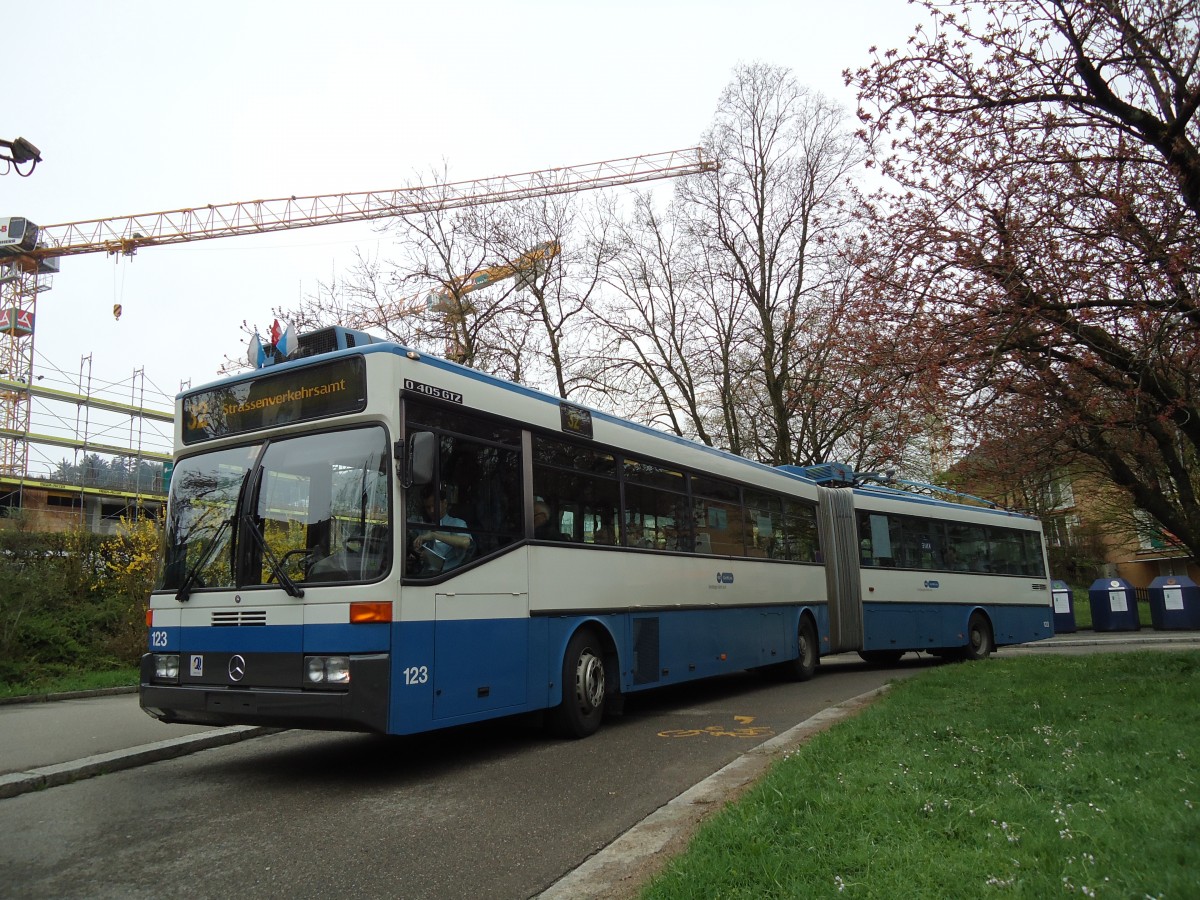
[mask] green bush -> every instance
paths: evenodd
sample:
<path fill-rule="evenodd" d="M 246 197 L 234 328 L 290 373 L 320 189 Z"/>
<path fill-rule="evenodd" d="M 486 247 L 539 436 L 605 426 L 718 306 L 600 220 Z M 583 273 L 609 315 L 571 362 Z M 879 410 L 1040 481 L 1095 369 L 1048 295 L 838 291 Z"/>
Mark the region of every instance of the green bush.
<path fill-rule="evenodd" d="M 147 546 L 157 547 L 157 523 L 123 521 L 115 536 L 100 536 L 81 531 L 60 533 L 0 532 L 0 686 L 10 689 L 27 686 L 31 691 L 52 680 L 77 673 L 124 669 L 134 666 L 145 645 L 145 608 L 156 563 L 156 549 L 147 555 Z"/>

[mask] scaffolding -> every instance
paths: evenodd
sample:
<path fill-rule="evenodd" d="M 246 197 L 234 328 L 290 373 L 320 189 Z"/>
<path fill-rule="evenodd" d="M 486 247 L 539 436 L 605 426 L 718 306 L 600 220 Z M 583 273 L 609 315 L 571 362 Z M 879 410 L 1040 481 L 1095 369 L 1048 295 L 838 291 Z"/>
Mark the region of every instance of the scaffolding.
<path fill-rule="evenodd" d="M 143 368 L 135 368 L 128 378 L 110 381 L 96 377 L 91 353 L 81 357 L 77 374 L 71 374 L 43 357 L 39 357 L 35 377 L 12 378 L 7 371 L 0 375 L 0 391 L 19 393 L 29 414 L 24 429 L 5 422 L 0 437 L 17 447 L 22 469 L 0 473 L 0 512 L 10 516 L 14 510 L 25 510 L 49 528 L 81 527 L 94 531 L 109 531 L 120 517 L 158 511 L 166 498 L 166 471 L 173 445 L 174 399 L 148 379 Z"/>

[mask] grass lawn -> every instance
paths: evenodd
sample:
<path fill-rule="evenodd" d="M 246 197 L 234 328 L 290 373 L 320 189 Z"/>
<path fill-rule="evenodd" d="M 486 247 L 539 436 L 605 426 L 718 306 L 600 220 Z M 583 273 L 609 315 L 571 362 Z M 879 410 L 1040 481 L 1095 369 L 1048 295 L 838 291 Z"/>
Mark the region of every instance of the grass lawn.
<path fill-rule="evenodd" d="M 1200 651 L 1016 658 L 963 665 L 949 664 L 900 683 L 860 715 L 811 740 L 779 763 L 751 792 L 704 825 L 688 849 L 645 889 L 642 898 L 932 898 L 1001 896 L 1200 897 L 1200 787 L 1196 784 L 1200 751 Z"/>
<path fill-rule="evenodd" d="M 1077 588 L 1072 590 L 1072 606 L 1077 630 L 1091 630 L 1093 626 L 1093 619 L 1091 607 L 1087 590 Z M 1142 628 L 1151 628 L 1153 624 L 1149 602 L 1138 602 L 1138 619 Z"/>
<path fill-rule="evenodd" d="M 33 684 L 0 684 L 0 699 L 6 698 L 66 692 L 103 689 L 115 687 L 137 686 L 139 677 L 139 670 L 134 667 L 97 672 L 77 673 L 43 680 Z"/>

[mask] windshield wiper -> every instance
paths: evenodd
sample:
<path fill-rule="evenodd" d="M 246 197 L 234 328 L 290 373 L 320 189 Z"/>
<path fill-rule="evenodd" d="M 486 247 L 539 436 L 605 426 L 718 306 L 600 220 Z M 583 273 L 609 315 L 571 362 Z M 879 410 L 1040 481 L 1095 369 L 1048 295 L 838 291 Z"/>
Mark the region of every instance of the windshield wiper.
<path fill-rule="evenodd" d="M 287 593 L 296 598 L 301 598 L 305 595 L 303 589 L 297 586 L 285 572 L 283 567 L 268 546 L 262 533 L 252 518 L 248 515 L 243 517 L 244 528 L 251 534 L 270 566 L 271 570 Z"/>
<path fill-rule="evenodd" d="M 189 599 L 191 587 L 198 579 L 200 570 L 206 566 L 221 537 L 233 521 L 233 516 L 221 521 L 216 531 L 204 546 L 200 555 L 196 562 L 187 573 L 175 596 L 178 602 L 185 602 Z"/>

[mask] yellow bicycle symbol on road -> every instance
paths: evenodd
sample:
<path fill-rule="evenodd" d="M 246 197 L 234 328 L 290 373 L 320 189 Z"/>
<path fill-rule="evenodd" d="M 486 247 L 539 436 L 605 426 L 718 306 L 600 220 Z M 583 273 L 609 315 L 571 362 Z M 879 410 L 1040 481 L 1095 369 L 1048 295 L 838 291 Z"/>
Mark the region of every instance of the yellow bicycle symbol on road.
<path fill-rule="evenodd" d="M 772 736 L 774 732 L 770 727 L 749 725 L 755 717 L 735 716 L 735 721 L 739 723 L 739 727 L 729 727 L 717 725 L 708 726 L 703 728 L 679 729 L 672 729 L 658 732 L 658 736 L 665 738 L 683 738 L 701 736 L 710 736 L 744 738 Z"/>

